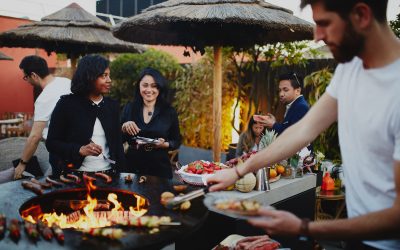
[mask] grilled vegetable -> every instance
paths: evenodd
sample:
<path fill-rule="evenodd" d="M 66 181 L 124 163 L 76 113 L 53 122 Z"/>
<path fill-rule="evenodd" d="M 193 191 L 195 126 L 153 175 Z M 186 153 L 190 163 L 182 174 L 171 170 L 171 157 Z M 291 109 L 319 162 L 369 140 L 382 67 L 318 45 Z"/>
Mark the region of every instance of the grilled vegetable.
<path fill-rule="evenodd" d="M 52 231 L 46 224 L 39 220 L 37 222 L 37 227 L 40 233 L 44 239 L 49 241 L 52 240 L 53 236 L 53 232 Z"/>
<path fill-rule="evenodd" d="M 21 237 L 19 221 L 16 219 L 12 219 L 9 224 L 9 235 L 11 239 L 17 242 L 20 238 Z"/>
<path fill-rule="evenodd" d="M 3 238 L 5 234 L 6 226 L 6 218 L 4 214 L 0 214 L 0 238 Z"/>
<path fill-rule="evenodd" d="M 125 234 L 123 230 L 122 229 L 114 228 L 91 228 L 93 229 L 88 229 L 83 231 L 83 232 L 92 236 L 98 236 L 107 238 L 112 239 L 118 239 L 122 238 Z"/>
<path fill-rule="evenodd" d="M 60 244 L 63 244 L 64 242 L 64 234 L 62 230 L 59 226 L 54 223 L 53 222 L 51 229 L 52 227 L 53 232 L 55 236 L 55 237 Z"/>
<path fill-rule="evenodd" d="M 36 225 L 30 222 L 26 221 L 25 220 L 24 225 L 25 233 L 27 234 L 28 238 L 35 242 L 39 239 L 39 232 L 37 230 Z"/>

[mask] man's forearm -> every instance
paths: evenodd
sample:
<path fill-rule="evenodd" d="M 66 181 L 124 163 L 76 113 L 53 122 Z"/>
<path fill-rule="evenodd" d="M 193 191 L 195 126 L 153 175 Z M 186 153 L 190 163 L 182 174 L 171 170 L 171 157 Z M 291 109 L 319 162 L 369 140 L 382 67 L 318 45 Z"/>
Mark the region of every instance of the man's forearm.
<path fill-rule="evenodd" d="M 36 135 L 30 135 L 27 140 L 24 147 L 21 157 L 21 158 L 24 162 L 28 162 L 34 154 L 36 151 L 39 143 L 41 139 L 41 137 Z"/>

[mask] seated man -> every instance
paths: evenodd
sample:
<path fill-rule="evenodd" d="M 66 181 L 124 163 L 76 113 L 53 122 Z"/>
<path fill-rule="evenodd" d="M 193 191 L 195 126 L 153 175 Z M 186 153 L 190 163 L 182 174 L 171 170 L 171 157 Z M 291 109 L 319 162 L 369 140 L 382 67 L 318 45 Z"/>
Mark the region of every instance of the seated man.
<path fill-rule="evenodd" d="M 290 73 L 286 74 L 280 75 L 279 80 L 279 96 L 282 103 L 286 105 L 286 109 L 284 117 L 284 121 L 281 123 L 276 122 L 275 118 L 271 113 L 266 116 L 255 116 L 254 119 L 258 122 L 263 123 L 267 128 L 272 129 L 279 135 L 286 129 L 300 120 L 309 110 L 309 106 L 307 102 L 301 93 L 302 85 L 301 78 L 295 73 Z"/>

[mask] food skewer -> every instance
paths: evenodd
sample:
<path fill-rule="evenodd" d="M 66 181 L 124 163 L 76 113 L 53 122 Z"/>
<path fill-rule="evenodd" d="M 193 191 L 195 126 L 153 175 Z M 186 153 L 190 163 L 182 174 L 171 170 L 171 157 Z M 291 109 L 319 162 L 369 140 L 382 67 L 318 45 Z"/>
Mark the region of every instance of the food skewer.
<path fill-rule="evenodd" d="M 50 241 L 51 241 L 53 237 L 53 233 L 51 229 L 43 222 L 40 220 L 38 220 L 37 223 L 37 227 L 40 233 L 45 240 Z"/>
<path fill-rule="evenodd" d="M 19 221 L 16 219 L 11 219 L 10 223 L 9 224 L 9 237 L 16 242 L 18 242 L 21 236 L 20 229 Z"/>
<path fill-rule="evenodd" d="M 28 221 L 25 221 L 24 224 L 24 228 L 25 232 L 30 240 L 31 240 L 35 242 L 39 240 L 39 233 L 36 227 L 36 225 Z"/>
<path fill-rule="evenodd" d="M 6 218 L 4 214 L 0 214 L 0 239 L 4 238 L 6 227 Z"/>
<path fill-rule="evenodd" d="M 41 186 L 37 184 L 30 181 L 22 181 L 21 184 L 25 189 L 29 189 L 30 190 L 36 194 L 38 195 L 42 195 L 44 192 L 41 188 Z"/>
<path fill-rule="evenodd" d="M 65 243 L 64 242 L 65 237 L 63 232 L 62 230 L 57 224 L 53 223 L 51 227 L 55 236 L 56 240 L 61 244 Z"/>

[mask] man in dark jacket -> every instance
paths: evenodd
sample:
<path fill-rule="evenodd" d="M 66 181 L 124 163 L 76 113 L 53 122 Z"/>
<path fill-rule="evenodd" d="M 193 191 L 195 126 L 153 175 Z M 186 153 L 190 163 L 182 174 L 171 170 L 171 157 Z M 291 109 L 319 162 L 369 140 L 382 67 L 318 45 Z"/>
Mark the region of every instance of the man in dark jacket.
<path fill-rule="evenodd" d="M 307 102 L 301 93 L 302 86 L 301 79 L 296 73 L 289 73 L 279 76 L 279 96 L 282 103 L 286 105 L 286 109 L 283 122 L 281 123 L 276 122 L 275 118 L 271 113 L 266 116 L 256 116 L 255 119 L 258 118 L 262 120 L 258 120 L 265 124 L 269 129 L 273 129 L 278 135 L 282 133 L 285 129 L 297 122 L 308 112 L 309 106 Z"/>

